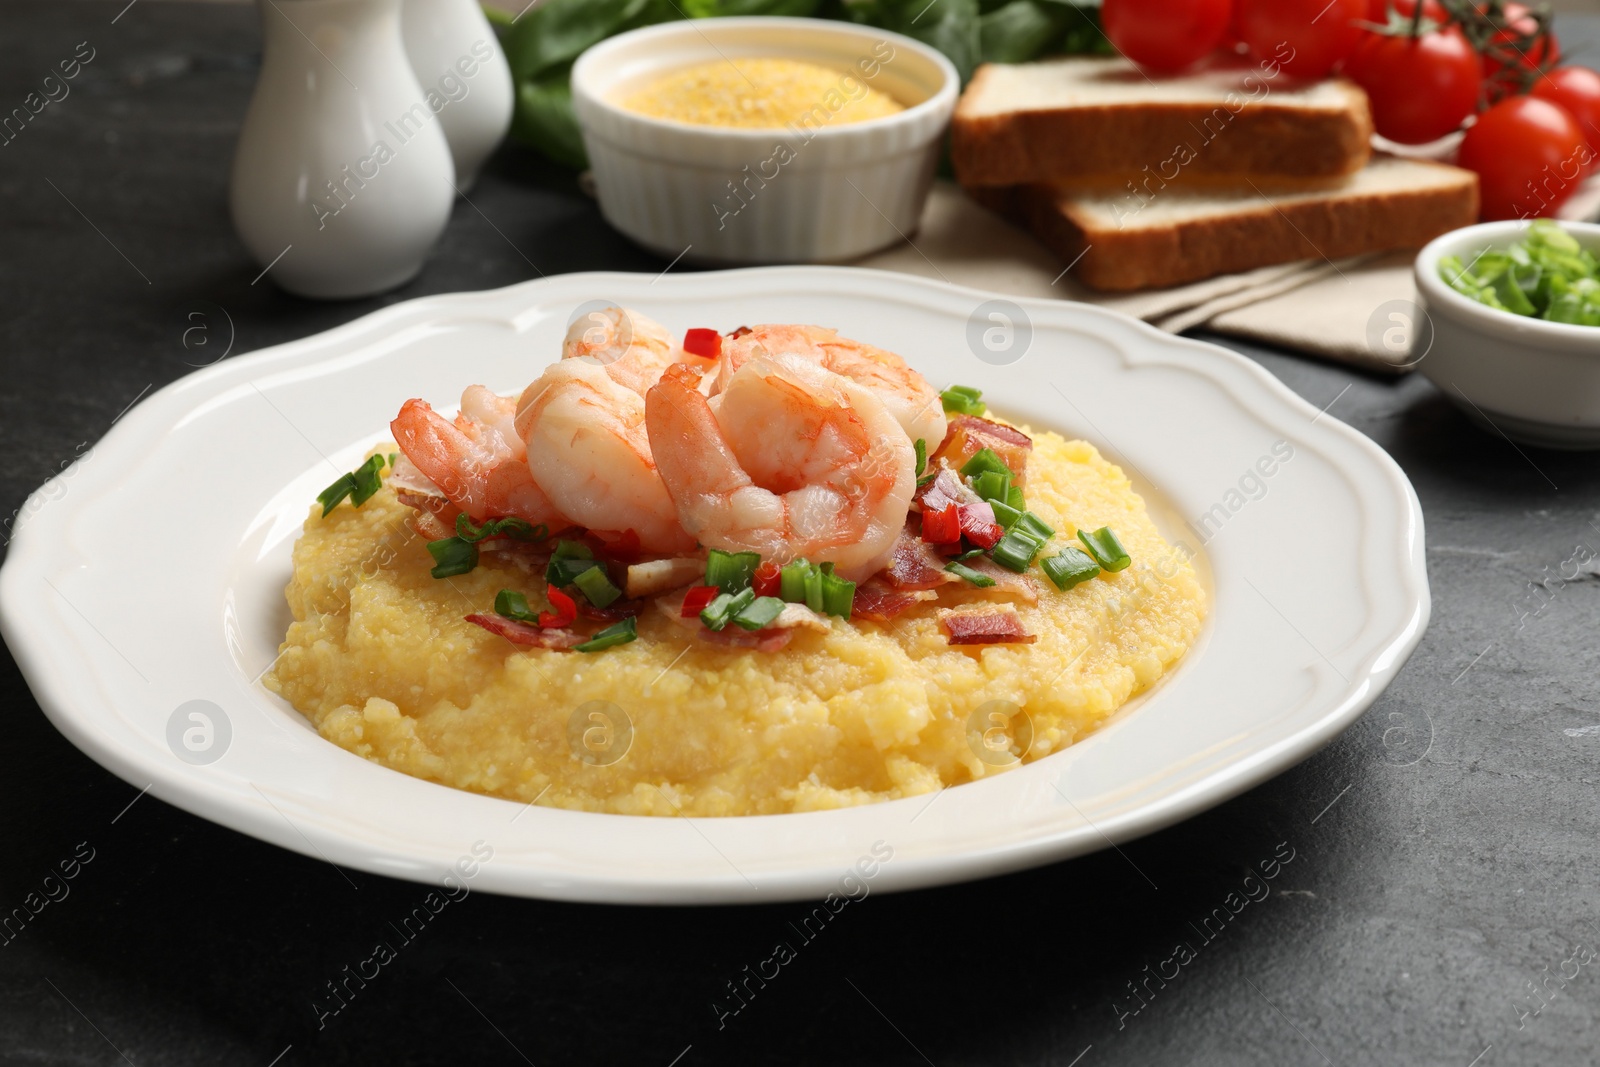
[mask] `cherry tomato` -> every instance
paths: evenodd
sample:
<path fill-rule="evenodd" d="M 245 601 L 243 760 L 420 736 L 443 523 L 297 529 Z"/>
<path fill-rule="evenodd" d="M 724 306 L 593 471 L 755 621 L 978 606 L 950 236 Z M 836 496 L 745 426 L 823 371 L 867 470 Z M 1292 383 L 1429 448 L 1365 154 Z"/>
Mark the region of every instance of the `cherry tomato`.
<path fill-rule="evenodd" d="M 1111 43 L 1128 58 L 1145 67 L 1164 72 L 1181 70 L 1214 50 L 1222 40 L 1229 23 L 1233 0 L 1104 0 L 1101 10 L 1102 27 Z"/>
<path fill-rule="evenodd" d="M 1377 133 L 1402 144 L 1426 144 L 1455 130 L 1476 110 L 1482 81 L 1480 58 L 1459 28 L 1451 27 L 1414 37 L 1367 32 L 1345 64 L 1344 72 L 1368 93 Z"/>
<path fill-rule="evenodd" d="M 1592 154 L 1577 121 L 1562 108 L 1543 99 L 1525 96 L 1506 99 L 1481 114 L 1462 140 L 1458 164 L 1479 174 L 1483 219 L 1493 220 L 1553 215 L 1578 186 L 1584 164 Z"/>
<path fill-rule="evenodd" d="M 1369 0 L 1367 19 L 1374 23 L 1385 24 L 1389 22 L 1391 7 L 1403 17 L 1408 19 L 1414 16 L 1417 0 Z M 1424 0 L 1423 13 L 1425 18 L 1444 24 L 1448 18 L 1447 12 L 1437 0 Z"/>
<path fill-rule="evenodd" d="M 1534 84 L 1532 95 L 1563 107 L 1576 120 L 1596 158 L 1590 162 L 1590 170 L 1600 165 L 1600 73 L 1585 67 L 1567 66 L 1555 69 Z"/>
<path fill-rule="evenodd" d="M 1288 75 L 1301 78 L 1322 78 L 1352 52 L 1364 31 L 1356 23 L 1367 19 L 1370 0 L 1237 0 L 1238 10 L 1235 25 L 1257 61 L 1276 61 Z"/>
<path fill-rule="evenodd" d="M 1500 24 L 1504 27 L 1492 37 L 1483 54 L 1484 73 L 1496 98 L 1516 90 L 1516 83 L 1524 73 L 1538 71 L 1559 62 L 1561 54 L 1559 44 L 1554 34 L 1548 34 L 1530 48 L 1523 49 L 1517 42 L 1537 32 L 1538 23 L 1528 6 L 1510 1 L 1505 4 Z"/>

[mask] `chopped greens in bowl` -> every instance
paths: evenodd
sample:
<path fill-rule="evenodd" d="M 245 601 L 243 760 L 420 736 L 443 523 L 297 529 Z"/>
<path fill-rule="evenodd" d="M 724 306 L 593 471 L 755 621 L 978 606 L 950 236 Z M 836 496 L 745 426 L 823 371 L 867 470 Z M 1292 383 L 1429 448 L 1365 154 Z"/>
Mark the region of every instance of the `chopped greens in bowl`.
<path fill-rule="evenodd" d="M 1466 264 L 1455 254 L 1439 259 L 1439 272 L 1445 283 L 1458 292 L 1486 306 L 1519 315 L 1575 325 L 1600 326 L 1600 263 L 1595 254 L 1582 246 L 1575 237 L 1551 220 L 1543 219 L 1533 221 L 1525 238 L 1505 249 L 1486 249 Z"/>

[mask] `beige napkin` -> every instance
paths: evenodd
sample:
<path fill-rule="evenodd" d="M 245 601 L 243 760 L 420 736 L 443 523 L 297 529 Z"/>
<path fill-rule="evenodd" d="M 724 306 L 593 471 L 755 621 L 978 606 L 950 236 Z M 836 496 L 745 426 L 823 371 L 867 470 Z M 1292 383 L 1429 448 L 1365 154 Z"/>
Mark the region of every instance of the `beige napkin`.
<path fill-rule="evenodd" d="M 860 260 L 857 265 L 926 276 L 968 286 L 1015 295 L 1080 301 L 1118 310 L 1173 333 L 1202 326 L 1222 334 L 1271 344 L 1385 373 L 1406 373 L 1409 356 L 1404 344 L 1394 344 L 1391 313 L 1405 314 L 1417 297 L 1411 270 L 1414 253 L 1399 253 L 1335 261 L 1316 260 L 1269 267 L 1163 290 L 1114 295 L 1099 293 L 1077 284 L 1057 257 L 1020 230 L 969 200 L 953 183 L 939 181 L 933 189 L 919 230 L 909 241 Z M 1591 181 L 1563 210 L 1563 218 L 1592 218 L 1600 207 L 1600 181 Z"/>

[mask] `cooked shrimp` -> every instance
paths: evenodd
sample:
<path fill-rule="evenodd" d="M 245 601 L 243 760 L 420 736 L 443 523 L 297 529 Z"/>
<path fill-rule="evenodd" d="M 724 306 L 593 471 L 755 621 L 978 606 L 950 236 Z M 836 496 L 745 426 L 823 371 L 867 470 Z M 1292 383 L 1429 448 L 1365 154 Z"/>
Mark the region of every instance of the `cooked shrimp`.
<path fill-rule="evenodd" d="M 463 393 L 460 415 L 453 422 L 438 414 L 422 399 L 407 400 L 390 428 L 402 452 L 451 502 L 476 521 L 509 516 L 559 529 L 572 525 L 555 507 L 535 482 L 528 467 L 525 446 L 513 427 L 515 402 L 476 384 Z"/>
<path fill-rule="evenodd" d="M 867 388 L 799 357 L 771 354 L 748 360 L 725 380 L 717 397 L 706 399 L 689 369 L 672 368 L 647 395 L 647 425 L 657 464 L 684 527 L 706 545 L 732 551 L 755 551 L 780 564 L 802 555 L 814 561 L 833 561 L 842 577 L 860 579 L 877 571 L 888 557 L 904 522 L 915 485 L 913 446 L 881 399 Z"/>
<path fill-rule="evenodd" d="M 644 550 L 668 555 L 693 550 L 695 539 L 686 533 L 655 464 L 645 422 L 645 387 L 629 388 L 628 381 L 655 383 L 661 371 L 649 369 L 649 356 L 630 349 L 604 366 L 589 358 L 566 358 L 553 365 L 525 390 L 517 406 L 514 431 L 526 444 L 528 463 L 536 482 L 558 509 L 580 525 L 600 531 L 635 531 Z"/>
<path fill-rule="evenodd" d="M 946 418 L 938 392 L 897 354 L 840 336 L 835 330 L 814 326 L 792 325 L 763 325 L 724 341 L 719 366 L 719 379 L 724 382 L 750 358 L 763 354 L 795 356 L 820 365 L 876 393 L 912 441 L 923 439 L 930 454 L 938 448 L 946 433 Z"/>
<path fill-rule="evenodd" d="M 654 384 L 669 365 L 690 358 L 661 324 L 637 312 L 614 306 L 582 315 L 571 324 L 563 344 L 562 359 L 588 358 L 605 367 L 607 373 L 619 384 L 641 396 Z"/>

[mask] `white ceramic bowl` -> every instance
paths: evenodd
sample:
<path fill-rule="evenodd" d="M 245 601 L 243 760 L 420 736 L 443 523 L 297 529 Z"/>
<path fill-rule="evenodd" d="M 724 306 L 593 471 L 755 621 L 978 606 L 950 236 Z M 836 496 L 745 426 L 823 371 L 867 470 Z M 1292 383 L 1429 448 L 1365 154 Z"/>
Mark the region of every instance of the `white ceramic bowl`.
<path fill-rule="evenodd" d="M 902 35 L 843 22 L 802 18 L 751 17 L 688 20 L 643 28 L 603 41 L 582 54 L 572 70 L 573 100 L 604 216 L 619 231 L 663 256 L 713 263 L 829 262 L 850 259 L 892 244 L 916 231 L 936 166 L 942 137 L 959 92 L 959 75 L 942 53 Z M 819 99 L 814 125 L 760 130 L 713 127 L 647 117 L 622 108 L 616 100 L 670 71 L 703 62 L 758 57 L 798 59 L 837 69 L 846 97 L 860 84 L 882 90 L 908 106 L 902 113 L 857 123 L 828 123 L 828 101 Z"/>
<path fill-rule="evenodd" d="M 1551 449 L 1600 449 L 1600 327 L 1562 324 L 1521 316 L 1482 305 L 1452 290 L 1439 275 L 1439 260 L 1455 254 L 1466 264 L 1486 248 L 1506 248 L 1524 237 L 1529 224 L 1520 220 L 1480 224 L 1453 231 L 1429 243 L 1417 257 L 1415 272 L 1423 309 L 1433 328 L 1417 331 L 1417 345 L 1432 345 L 1416 355 L 1418 368 L 1473 420 L 1516 439 Z M 1566 222 L 1560 225 L 1590 250 L 1600 255 L 1600 225 Z"/>

